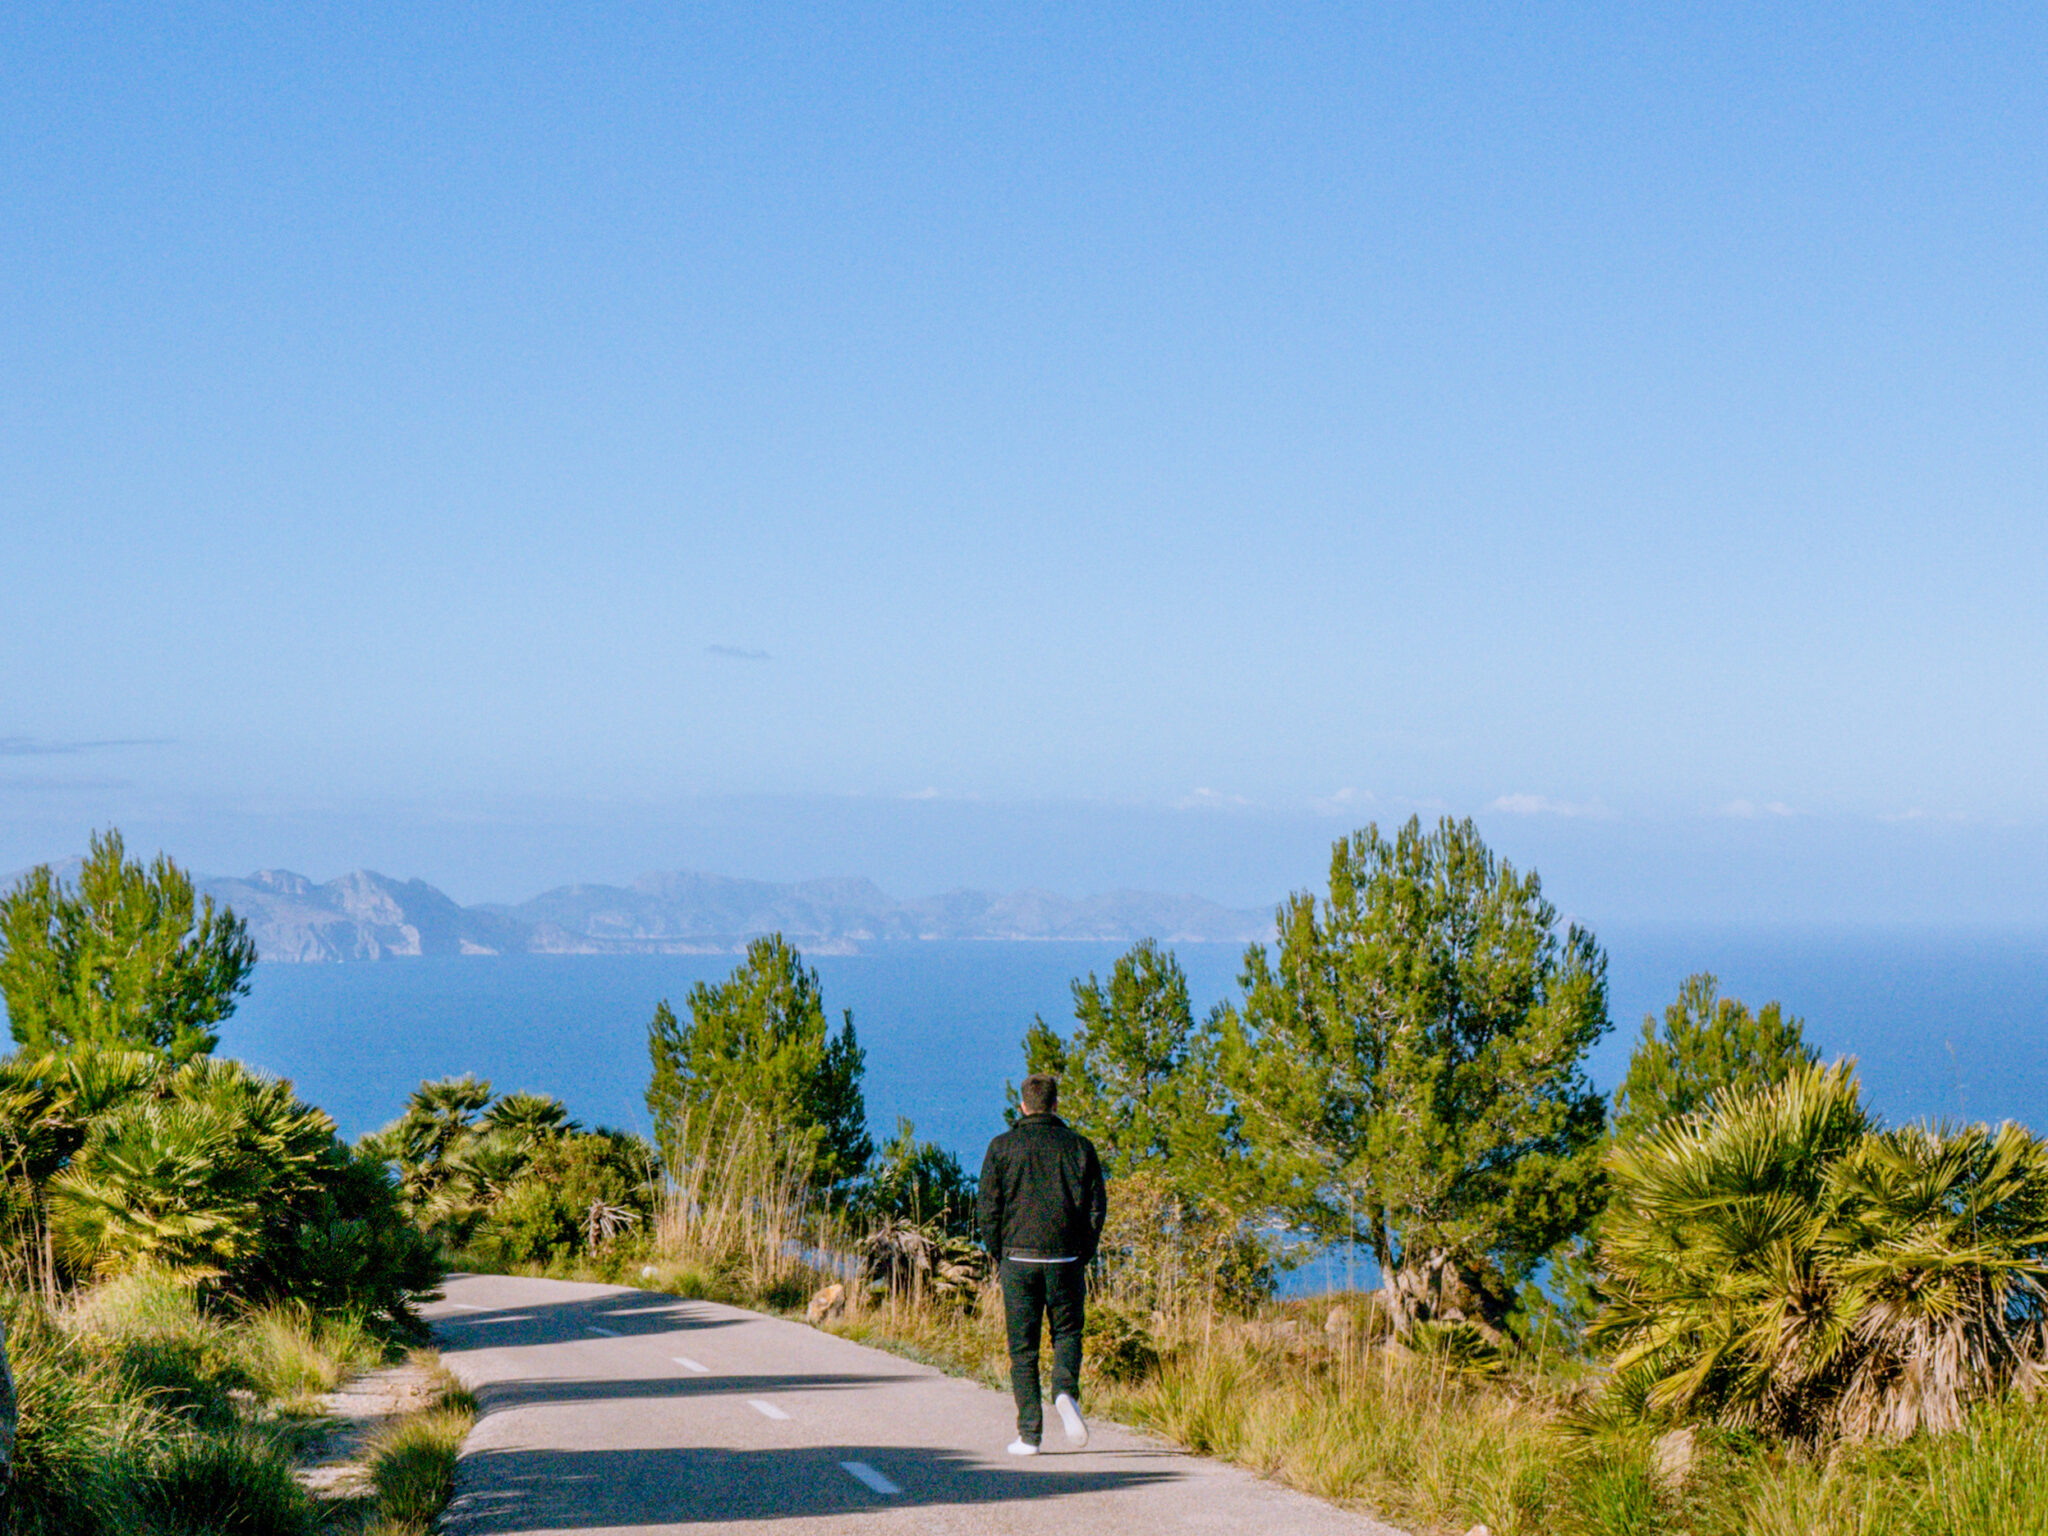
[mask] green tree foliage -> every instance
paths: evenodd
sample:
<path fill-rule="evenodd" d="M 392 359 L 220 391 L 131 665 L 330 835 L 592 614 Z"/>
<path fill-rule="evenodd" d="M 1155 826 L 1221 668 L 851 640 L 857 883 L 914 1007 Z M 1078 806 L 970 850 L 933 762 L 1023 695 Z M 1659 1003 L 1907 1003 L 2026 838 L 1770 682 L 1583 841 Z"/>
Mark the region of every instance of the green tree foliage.
<path fill-rule="evenodd" d="M 1797 1066 L 1775 1085 L 1720 1095 L 1712 1108 L 1616 1145 L 1609 1155 L 1613 1195 L 1600 1242 L 1610 1299 L 1591 1336 L 1617 1349 L 1607 1411 L 1622 1417 L 1658 1421 L 1697 1419 L 1806 1439 L 1894 1437 L 1959 1429 L 1970 1406 L 2043 1367 L 2043 1320 L 2048 1318 L 2048 1147 L 2016 1126 L 1877 1128 L 1863 1106 L 1851 1064 Z"/>
<path fill-rule="evenodd" d="M 1813 1064 L 1819 1056 L 1805 1041 L 1801 1020 L 1784 1014 L 1775 1000 L 1754 1013 L 1738 999 L 1719 997 L 1716 977 L 1700 972 L 1683 982 L 1677 1000 L 1665 1009 L 1661 1032 L 1654 1017 L 1646 1017 L 1622 1085 L 1616 1093 L 1612 1125 L 1616 1138 L 1628 1139 L 1687 1114 L 1709 1108 L 1721 1094 L 1753 1092 L 1781 1081 L 1799 1068 Z"/>
<path fill-rule="evenodd" d="M 1604 957 L 1591 936 L 1575 926 L 1562 933 L 1535 875 L 1522 876 L 1486 848 L 1474 825 L 1445 820 L 1428 833 L 1413 819 L 1389 842 L 1373 826 L 1334 845 L 1326 900 L 1299 893 L 1280 908 L 1276 952 L 1255 945 L 1246 956 L 1243 1005 L 1220 1019 L 1224 1067 L 1247 1138 L 1291 1217 L 1329 1236 L 1364 1242 L 1392 1282 L 1402 1269 L 1439 1271 L 1447 1261 L 1499 1271 L 1512 1283 L 1583 1226 L 1597 1207 L 1604 1104 L 1582 1070 L 1585 1053 L 1607 1028 Z"/>
<path fill-rule="evenodd" d="M 1217 1069 L 1215 1019 L 1198 1027 L 1193 1017 L 1185 974 L 1175 956 L 1148 938 L 1117 959 L 1106 983 L 1093 974 L 1072 984 L 1077 1028 L 1065 1040 L 1041 1018 L 1034 1020 L 1023 1042 L 1027 1073 L 1048 1073 L 1060 1079 L 1059 1115 L 1094 1141 L 1110 1178 L 1147 1171 L 1180 1191 L 1218 1198 L 1243 1190 L 1246 1163 Z"/>
<path fill-rule="evenodd" d="M 289 1084 L 262 1076 L 235 1062 L 199 1058 L 176 1067 L 156 1052 L 77 1048 L 62 1055 L 18 1056 L 0 1064 L 0 1158 L 4 1158 L 6 1233 L 15 1263 L 32 1260 L 43 1233 L 68 1274 L 100 1277 L 145 1269 L 209 1283 L 223 1293 L 251 1300 L 282 1296 L 380 1314 L 397 1323 L 412 1323 L 411 1298 L 439 1282 L 432 1256 L 402 1217 L 396 1191 L 380 1170 L 355 1160 L 324 1114 L 298 1101 Z"/>
<path fill-rule="evenodd" d="M 494 1099 L 489 1081 L 467 1076 L 420 1084 L 399 1120 L 362 1140 L 362 1157 L 393 1170 L 415 1225 L 438 1250 L 471 1269 L 550 1265 L 607 1248 L 620 1233 L 642 1229 L 653 1208 L 654 1154 L 639 1138 L 613 1130 L 581 1131 L 558 1099 L 538 1093 L 514 1092 Z"/>
<path fill-rule="evenodd" d="M 501 1096 L 483 1112 L 482 1122 L 486 1130 L 502 1133 L 519 1145 L 533 1147 L 578 1129 L 559 1100 L 549 1095 L 527 1092 L 516 1092 Z"/>
<path fill-rule="evenodd" d="M 906 1222 L 919 1227 L 938 1221 L 950 1232 L 968 1236 L 973 1230 L 977 1179 L 966 1172 L 954 1154 L 918 1137 L 909 1118 L 899 1118 L 896 1134 L 882 1146 L 872 1160 L 857 1202 L 862 1214 L 873 1220 Z"/>
<path fill-rule="evenodd" d="M 664 1000 L 648 1028 L 652 1075 L 646 1098 L 661 1150 L 671 1169 L 678 1167 L 689 1139 L 687 1121 L 752 1113 L 809 1146 L 817 1185 L 835 1199 L 845 1199 L 872 1154 L 861 1087 L 865 1061 L 848 1011 L 836 1035 L 829 1028 L 817 975 L 779 935 L 753 940 L 743 961 L 723 984 L 696 984 L 687 997 L 688 1023 L 682 1022 Z"/>
<path fill-rule="evenodd" d="M 403 1194 L 416 1213 L 439 1213 L 452 1204 L 463 1203 L 468 1170 L 464 1155 L 473 1151 L 479 1117 L 492 1101 L 491 1083 L 471 1076 L 422 1083 L 408 1098 L 407 1108 L 399 1120 L 364 1139 L 363 1151 L 394 1166 Z"/>
<path fill-rule="evenodd" d="M 198 902 L 190 877 L 161 853 L 149 867 L 128 859 L 118 831 L 94 836 L 75 890 L 56 878 L 50 866 L 38 866 L 0 900 L 0 987 L 15 1040 L 31 1052 L 61 1051 L 80 1045 L 155 1050 L 181 1062 L 214 1049 L 218 1025 L 246 992 L 257 954 L 242 921 L 208 897 Z"/>
<path fill-rule="evenodd" d="M 599 1256 L 620 1233 L 639 1230 L 651 1208 L 648 1193 L 656 1170 L 645 1142 L 626 1134 L 602 1129 L 591 1132 L 562 1131 L 534 1143 L 528 1164 L 489 1207 L 471 1243 L 471 1252 L 500 1265 L 559 1263 L 578 1253 Z"/>

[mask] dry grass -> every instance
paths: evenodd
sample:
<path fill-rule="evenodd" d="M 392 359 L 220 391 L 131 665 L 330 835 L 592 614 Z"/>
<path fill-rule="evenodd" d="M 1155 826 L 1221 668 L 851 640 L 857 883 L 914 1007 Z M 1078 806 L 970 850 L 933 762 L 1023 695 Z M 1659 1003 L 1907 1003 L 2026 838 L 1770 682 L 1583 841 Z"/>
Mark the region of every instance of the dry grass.
<path fill-rule="evenodd" d="M 1964 1433 L 1820 1459 L 1727 1437 L 1701 1439 L 1693 1472 L 1680 1487 L 1659 1481 L 1649 1434 L 1589 1434 L 1571 1426 L 1567 1411 L 1580 1386 L 1567 1371 L 1541 1373 L 1521 1364 L 1491 1375 L 1368 1342 L 1354 1332 L 1330 1336 L 1300 1307 L 1249 1320 L 1192 1317 L 1163 1343 L 1159 1366 L 1134 1383 L 1110 1380 L 1089 1360 L 1083 1391 L 1094 1413 L 1157 1433 L 1197 1453 L 1226 1458 L 1326 1499 L 1362 1507 L 1417 1533 L 1459 1533 L 1483 1522 L 1495 1536 L 2048 1536 L 2048 1407 L 2014 1402 L 1980 1411 Z M 882 1305 L 854 1312 L 830 1330 L 1006 1389 L 1008 1372 L 997 1303 L 991 1294 L 975 1310 Z"/>
<path fill-rule="evenodd" d="M 684 1154 L 670 1171 L 653 1224 L 654 1267 L 689 1285 L 690 1294 L 767 1299 L 771 1305 L 785 1306 L 806 1291 L 818 1272 L 817 1256 L 849 1247 L 830 1216 L 817 1211 L 810 1195 L 810 1158 L 800 1144 L 785 1136 L 752 1109 L 730 1114 L 714 1104 L 709 1110 L 686 1116 L 677 1137 Z"/>

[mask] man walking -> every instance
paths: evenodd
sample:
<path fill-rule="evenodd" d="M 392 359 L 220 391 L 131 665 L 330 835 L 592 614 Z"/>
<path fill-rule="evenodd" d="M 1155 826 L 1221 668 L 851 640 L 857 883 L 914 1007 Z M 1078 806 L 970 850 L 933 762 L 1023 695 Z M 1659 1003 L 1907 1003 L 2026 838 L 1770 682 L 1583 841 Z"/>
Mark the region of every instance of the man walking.
<path fill-rule="evenodd" d="M 1070 1445 L 1085 1446 L 1089 1434 L 1078 1404 L 1087 1263 L 1094 1258 L 1107 1211 L 1105 1184 L 1095 1146 L 1055 1115 L 1058 1081 L 1047 1074 L 1027 1075 L 1020 1092 L 1022 1113 L 1013 1126 L 989 1145 L 979 1184 L 979 1214 L 982 1239 L 998 1269 L 1004 1302 L 1013 1389 L 1018 1415 L 1018 1439 L 1007 1448 L 1015 1456 L 1038 1454 L 1043 1420 L 1039 1372 L 1041 1324 L 1049 1316 L 1053 1341 L 1053 1388 L 1056 1407 Z"/>

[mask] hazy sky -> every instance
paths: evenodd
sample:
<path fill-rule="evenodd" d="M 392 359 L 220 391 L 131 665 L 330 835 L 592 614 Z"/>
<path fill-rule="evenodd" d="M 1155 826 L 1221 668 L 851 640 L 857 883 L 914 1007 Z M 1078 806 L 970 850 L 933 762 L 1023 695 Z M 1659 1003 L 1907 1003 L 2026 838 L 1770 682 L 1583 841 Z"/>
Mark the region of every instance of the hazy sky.
<path fill-rule="evenodd" d="M 866 871 L 906 894 L 955 884 L 1166 885 L 1249 903 L 1312 880 L 1331 834 L 1363 819 L 1472 811 L 1567 904 L 1623 916 L 2048 917 L 2048 13 L 2037 7 L 1255 7 L 111 6 L 64 3 L 0 17 L 0 869 L 71 852 L 110 821 L 204 869 L 386 867 L 474 899 L 682 864 L 764 876 Z"/>

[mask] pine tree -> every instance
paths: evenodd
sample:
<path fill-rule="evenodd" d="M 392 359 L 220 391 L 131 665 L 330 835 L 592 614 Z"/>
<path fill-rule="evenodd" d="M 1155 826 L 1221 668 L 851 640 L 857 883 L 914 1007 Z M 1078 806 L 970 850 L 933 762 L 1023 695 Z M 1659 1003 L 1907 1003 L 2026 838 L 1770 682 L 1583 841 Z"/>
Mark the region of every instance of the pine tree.
<path fill-rule="evenodd" d="M 1819 1057 L 1805 1041 L 1801 1019 L 1784 1015 L 1778 1002 L 1770 1002 L 1754 1013 L 1738 999 L 1718 997 L 1718 981 L 1710 973 L 1698 973 L 1683 982 L 1677 1000 L 1665 1009 L 1661 1034 L 1654 1018 L 1646 1016 L 1624 1080 L 1615 1097 L 1613 1128 L 1616 1139 L 1627 1140 L 1684 1115 L 1706 1110 L 1730 1091 L 1746 1093 L 1775 1084 Z"/>
<path fill-rule="evenodd" d="M 1147 938 L 1117 959 L 1106 982 L 1092 973 L 1071 983 L 1077 1029 L 1065 1040 L 1042 1018 L 1035 1019 L 1024 1040 L 1026 1071 L 1060 1078 L 1059 1114 L 1096 1144 L 1107 1174 L 1113 1178 L 1143 1172 L 1158 1175 L 1180 1192 L 1222 1198 L 1242 1184 L 1246 1166 L 1217 1072 L 1215 1018 L 1198 1025 L 1193 1016 L 1185 973 L 1173 953 Z"/>
<path fill-rule="evenodd" d="M 212 1051 L 218 1040 L 216 1028 L 248 991 L 257 953 L 241 919 L 206 896 L 201 903 L 187 874 L 162 853 L 147 867 L 127 859 L 119 831 L 94 836 L 75 889 L 58 880 L 49 865 L 38 866 L 0 900 L 0 985 L 14 1039 L 29 1051 L 65 1051 L 81 1045 L 157 1051 L 178 1063 Z"/>
<path fill-rule="evenodd" d="M 664 1159 L 674 1168 L 683 1154 L 684 1125 L 689 1117 L 761 1116 L 776 1131 L 804 1139 L 813 1155 L 814 1177 L 834 1197 L 843 1199 L 873 1153 L 861 1088 L 865 1060 L 848 1010 L 836 1035 L 829 1027 L 817 974 L 779 934 L 753 940 L 743 961 L 722 984 L 697 983 L 687 997 L 687 1024 L 662 1000 L 648 1029 L 652 1075 L 646 1097 Z"/>
<path fill-rule="evenodd" d="M 1583 1228 L 1598 1204 L 1605 1103 L 1584 1074 L 1585 1053 L 1607 1028 L 1605 958 L 1591 935 L 1573 925 L 1562 933 L 1535 874 L 1523 876 L 1487 849 L 1472 823 L 1444 820 L 1429 834 L 1413 819 L 1390 842 L 1371 827 L 1334 845 L 1326 900 L 1299 893 L 1280 908 L 1275 952 L 1256 945 L 1247 953 L 1244 1004 L 1221 1019 L 1226 1072 L 1246 1133 L 1294 1220 L 1333 1238 L 1365 1243 L 1397 1295 L 1419 1295 L 1410 1281 L 1426 1270 L 1433 1288 L 1449 1273 L 1487 1282 L 1486 1310 L 1503 1312 L 1502 1296 L 1558 1245 Z"/>

